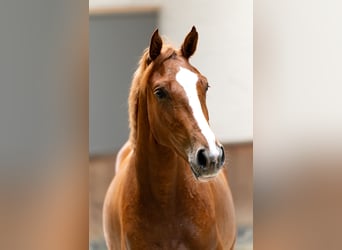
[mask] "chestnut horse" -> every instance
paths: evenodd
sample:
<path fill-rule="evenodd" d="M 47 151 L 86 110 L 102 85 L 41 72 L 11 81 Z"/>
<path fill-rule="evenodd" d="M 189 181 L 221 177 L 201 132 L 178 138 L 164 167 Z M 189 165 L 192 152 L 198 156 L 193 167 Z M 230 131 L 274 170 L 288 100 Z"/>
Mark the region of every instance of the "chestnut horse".
<path fill-rule="evenodd" d="M 231 193 L 224 171 L 220 171 L 224 164 L 225 156 L 224 150 L 207 123 L 209 119 L 206 104 L 206 93 L 209 87 L 207 79 L 194 67 L 188 62 L 197 48 L 198 34 L 194 26 L 179 50 L 164 44 L 156 29 L 152 36 L 150 45 L 143 55 L 133 79 L 129 97 L 129 110 L 130 136 L 128 141 L 119 152 L 116 164 L 116 175 L 109 187 L 105 199 L 103 217 L 105 237 L 108 249 L 131 249 L 135 250 L 168 249 L 193 249 L 200 250 L 223 249 L 233 249 L 236 235 L 234 211 Z"/>

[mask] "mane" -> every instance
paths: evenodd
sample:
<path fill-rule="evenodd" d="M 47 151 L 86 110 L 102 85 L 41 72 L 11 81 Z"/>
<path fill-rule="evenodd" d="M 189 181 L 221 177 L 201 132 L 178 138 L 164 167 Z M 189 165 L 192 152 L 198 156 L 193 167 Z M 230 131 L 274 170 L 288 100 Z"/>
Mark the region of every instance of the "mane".
<path fill-rule="evenodd" d="M 132 147 L 134 149 L 136 144 L 137 130 L 137 125 L 138 105 L 139 95 L 144 93 L 150 77 L 155 67 L 159 65 L 172 56 L 177 51 L 170 45 L 163 45 L 161 53 L 155 60 L 149 63 L 149 48 L 145 49 L 139 61 L 137 70 L 134 73 L 129 95 L 128 103 L 129 109 L 128 107 L 129 113 L 129 125 L 130 131 L 129 140 Z"/>

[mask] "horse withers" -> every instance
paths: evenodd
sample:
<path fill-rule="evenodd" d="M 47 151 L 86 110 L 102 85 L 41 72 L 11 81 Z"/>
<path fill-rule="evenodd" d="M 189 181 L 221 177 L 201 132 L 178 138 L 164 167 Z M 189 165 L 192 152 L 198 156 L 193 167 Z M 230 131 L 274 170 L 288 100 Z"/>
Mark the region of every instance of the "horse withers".
<path fill-rule="evenodd" d="M 222 169 L 225 159 L 224 149 L 215 137 L 208 123 L 209 117 L 206 105 L 206 93 L 209 87 L 207 79 L 193 66 L 188 62 L 197 48 L 198 34 L 194 26 L 185 39 L 180 49 L 175 49 L 169 45 L 165 45 L 157 30 L 153 33 L 149 47 L 145 50 L 133 79 L 129 97 L 129 114 L 130 134 L 129 139 L 118 154 L 116 164 L 116 174 L 111 183 L 107 192 L 104 204 L 103 217 L 104 230 L 107 247 L 112 250 L 123 249 L 143 250 L 160 249 L 191 249 L 200 250 L 223 249 L 233 249 L 236 235 L 233 201 L 227 179 Z"/>

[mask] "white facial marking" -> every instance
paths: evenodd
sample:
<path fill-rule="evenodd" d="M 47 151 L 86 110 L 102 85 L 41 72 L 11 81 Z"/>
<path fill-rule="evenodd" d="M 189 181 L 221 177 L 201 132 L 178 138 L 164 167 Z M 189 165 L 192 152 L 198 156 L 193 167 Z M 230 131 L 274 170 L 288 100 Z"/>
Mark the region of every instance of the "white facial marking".
<path fill-rule="evenodd" d="M 192 110 L 195 119 L 202 133 L 206 139 L 208 143 L 209 149 L 211 154 L 216 157 L 219 155 L 219 151 L 217 149 L 215 141 L 215 136 L 210 128 L 208 123 L 203 113 L 201 105 L 199 99 L 197 91 L 197 86 L 198 76 L 190 70 L 180 67 L 180 69 L 176 75 L 176 79 L 179 84 L 183 87 L 188 98 L 189 104 Z"/>

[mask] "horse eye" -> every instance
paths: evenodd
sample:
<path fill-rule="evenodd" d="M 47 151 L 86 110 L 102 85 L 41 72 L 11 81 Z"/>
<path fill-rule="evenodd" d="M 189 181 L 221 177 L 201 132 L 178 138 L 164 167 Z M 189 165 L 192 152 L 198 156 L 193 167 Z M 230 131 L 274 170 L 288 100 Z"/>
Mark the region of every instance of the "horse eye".
<path fill-rule="evenodd" d="M 157 88 L 154 92 L 155 96 L 159 99 L 165 99 L 167 97 L 167 93 L 165 89 L 161 88 Z"/>
<path fill-rule="evenodd" d="M 210 87 L 211 86 L 207 83 L 205 91 L 209 91 L 208 90 Z"/>

